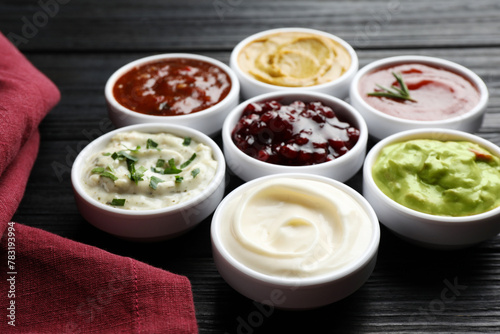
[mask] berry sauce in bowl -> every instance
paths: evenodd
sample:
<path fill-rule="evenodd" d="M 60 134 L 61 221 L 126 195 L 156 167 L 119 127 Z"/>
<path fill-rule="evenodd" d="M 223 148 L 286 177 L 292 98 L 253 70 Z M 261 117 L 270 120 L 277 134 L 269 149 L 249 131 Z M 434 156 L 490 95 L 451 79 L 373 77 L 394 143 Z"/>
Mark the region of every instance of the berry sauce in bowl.
<path fill-rule="evenodd" d="M 363 163 L 366 149 L 368 134 L 366 123 L 357 110 L 343 100 L 324 93 L 284 91 L 282 92 L 272 92 L 254 97 L 241 103 L 229 113 L 223 125 L 222 136 L 224 151 L 229 168 L 242 179 L 247 181 L 265 175 L 281 173 L 306 173 L 325 176 L 345 182 L 358 171 Z"/>
<path fill-rule="evenodd" d="M 359 138 L 359 129 L 355 128 L 341 116 L 339 117 L 332 108 L 318 101 L 309 102 L 295 101 L 289 104 L 283 104 L 275 100 L 251 103 L 244 109 L 243 114 L 232 133 L 232 139 L 239 149 L 248 155 L 259 160 L 275 164 L 293 166 L 311 165 L 330 161 L 345 154 L 355 145 Z"/>

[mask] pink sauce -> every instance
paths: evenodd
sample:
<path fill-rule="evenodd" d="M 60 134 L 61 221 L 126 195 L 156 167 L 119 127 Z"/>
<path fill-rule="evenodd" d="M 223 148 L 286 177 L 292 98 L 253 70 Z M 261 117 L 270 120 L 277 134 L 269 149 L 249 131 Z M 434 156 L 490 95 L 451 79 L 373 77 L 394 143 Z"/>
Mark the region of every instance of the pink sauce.
<path fill-rule="evenodd" d="M 359 91 L 363 99 L 370 105 L 376 109 L 392 116 L 411 120 L 430 121 L 448 119 L 468 112 L 478 104 L 480 97 L 478 89 L 468 80 L 462 76 L 447 70 L 422 64 L 415 63 L 413 64 L 402 64 L 376 70 L 367 74 L 360 80 Z M 380 90 L 376 84 L 386 87 L 394 86 L 400 87 L 391 72 L 400 73 L 410 93 L 411 98 L 416 101 L 411 101 L 393 98 L 368 96 L 367 94 Z"/>

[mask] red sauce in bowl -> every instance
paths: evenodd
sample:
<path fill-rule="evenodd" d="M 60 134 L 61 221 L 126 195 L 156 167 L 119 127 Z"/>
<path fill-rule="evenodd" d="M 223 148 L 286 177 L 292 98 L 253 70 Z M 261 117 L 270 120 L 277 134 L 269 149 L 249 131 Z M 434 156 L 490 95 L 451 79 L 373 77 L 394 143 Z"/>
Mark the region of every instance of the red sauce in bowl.
<path fill-rule="evenodd" d="M 432 121 L 448 119 L 466 113 L 471 110 L 478 104 L 480 97 L 478 89 L 468 80 L 464 77 L 448 70 L 417 63 L 401 64 L 376 70 L 366 74 L 359 82 L 359 91 L 363 99 L 374 108 L 389 115 L 410 120 L 427 121 Z M 399 88 L 397 81 L 392 74 L 393 72 L 401 75 L 408 88 L 411 97 L 414 101 L 383 97 L 369 96 L 366 94 L 381 90 L 376 85 L 387 87 L 395 86 Z"/>
<path fill-rule="evenodd" d="M 239 121 L 233 130 L 231 137 L 236 146 L 246 154 L 259 160 L 274 164 L 293 166 L 311 165 L 330 161 L 343 155 L 355 145 L 359 138 L 360 132 L 328 106 L 324 105 L 320 102 L 305 103 L 301 101 L 296 101 L 288 105 L 283 105 L 277 101 L 270 101 L 250 104 L 245 108 Z"/>
<path fill-rule="evenodd" d="M 113 94 L 118 103 L 131 110 L 148 115 L 167 116 L 183 115 L 197 112 L 209 108 L 223 100 L 228 94 L 231 88 L 231 80 L 228 74 L 220 68 L 208 62 L 186 58 L 172 58 L 137 66 L 119 78 L 113 88 Z"/>

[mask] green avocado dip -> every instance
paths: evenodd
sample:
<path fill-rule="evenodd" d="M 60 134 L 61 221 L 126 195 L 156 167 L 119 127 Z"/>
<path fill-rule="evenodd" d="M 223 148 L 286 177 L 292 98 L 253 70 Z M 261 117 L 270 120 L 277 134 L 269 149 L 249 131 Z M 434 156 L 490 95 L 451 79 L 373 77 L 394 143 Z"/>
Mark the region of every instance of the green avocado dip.
<path fill-rule="evenodd" d="M 500 205 L 500 159 L 478 145 L 467 141 L 444 141 L 425 139 L 418 139 L 388 145 L 381 152 L 376 160 L 372 169 L 373 178 L 378 187 L 390 198 L 407 207 L 425 213 L 444 216 L 466 216 L 486 212 Z"/>

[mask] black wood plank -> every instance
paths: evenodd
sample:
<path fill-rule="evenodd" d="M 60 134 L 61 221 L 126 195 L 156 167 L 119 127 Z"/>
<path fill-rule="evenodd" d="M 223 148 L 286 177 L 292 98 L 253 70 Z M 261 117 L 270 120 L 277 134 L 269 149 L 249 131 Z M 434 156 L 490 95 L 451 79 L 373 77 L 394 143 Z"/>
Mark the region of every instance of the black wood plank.
<path fill-rule="evenodd" d="M 301 26 L 325 30 L 345 39 L 355 47 L 368 49 L 403 48 L 432 48 L 438 46 L 464 48 L 500 45 L 499 3 L 491 0 L 423 1 L 398 0 L 376 1 L 253 1 L 231 0 L 196 1 L 173 1 L 147 0 L 124 5 L 119 1 L 102 1 L 98 0 L 80 1 L 60 1 L 67 4 L 57 6 L 57 10 L 45 10 L 35 1 L 25 1 L 9 0 L 0 13 L 0 31 L 16 39 L 23 50 L 49 50 L 63 52 L 71 50 L 94 51 L 126 50 L 130 51 L 147 50 L 167 51 L 190 50 L 229 50 L 242 38 L 262 30 L 286 26 Z"/>

